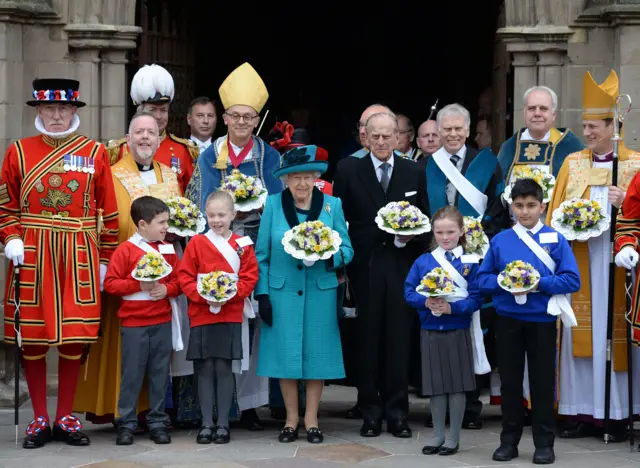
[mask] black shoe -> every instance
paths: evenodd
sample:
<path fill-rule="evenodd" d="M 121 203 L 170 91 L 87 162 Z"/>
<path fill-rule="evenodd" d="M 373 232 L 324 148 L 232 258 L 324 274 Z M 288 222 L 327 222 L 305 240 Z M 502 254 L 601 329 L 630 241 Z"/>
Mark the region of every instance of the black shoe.
<path fill-rule="evenodd" d="M 513 459 L 518 457 L 518 449 L 516 446 L 503 444 L 499 448 L 494 451 L 492 459 L 495 461 L 509 461 Z"/>
<path fill-rule="evenodd" d="M 362 415 L 360 410 L 358 406 L 356 405 L 350 409 L 346 412 L 345 417 L 347 419 L 362 419 Z"/>
<path fill-rule="evenodd" d="M 79 430 L 73 432 L 69 432 L 64 430 L 58 426 L 54 426 L 53 433 L 53 440 L 64 442 L 72 446 L 86 446 L 90 445 L 90 440 L 88 436 Z"/>
<path fill-rule="evenodd" d="M 321 431 L 317 427 L 314 427 L 307 429 L 307 441 L 310 443 L 315 444 L 322 443 L 323 441 L 323 435 Z"/>
<path fill-rule="evenodd" d="M 363 437 L 378 437 L 381 433 L 381 423 L 374 421 L 365 421 L 362 426 L 360 430 L 360 435 Z"/>
<path fill-rule="evenodd" d="M 412 438 L 412 431 L 405 419 L 400 419 L 395 421 L 387 423 L 387 432 L 392 433 L 394 437 L 403 438 Z"/>
<path fill-rule="evenodd" d="M 539 448 L 536 448 L 534 453 L 533 460 L 533 464 L 550 464 L 554 463 L 555 459 L 555 455 L 553 447 L 543 447 Z"/>
<path fill-rule="evenodd" d="M 133 432 L 130 428 L 122 426 L 118 428 L 118 432 L 116 440 L 116 445 L 132 445 L 134 441 L 134 436 Z"/>
<path fill-rule="evenodd" d="M 196 440 L 197 444 L 210 444 L 213 440 L 214 428 L 211 426 L 202 426 L 199 431 Z"/>
<path fill-rule="evenodd" d="M 422 448 L 422 453 L 426 455 L 433 455 L 437 454 L 440 450 L 441 446 L 431 446 L 427 445 Z"/>
<path fill-rule="evenodd" d="M 158 427 L 150 430 L 150 439 L 156 444 L 167 444 L 171 443 L 171 438 L 166 428 L 162 427 Z"/>
<path fill-rule="evenodd" d="M 216 444 L 226 444 L 230 442 L 230 431 L 228 427 L 224 426 L 217 426 L 215 435 L 213 437 L 213 443 Z M 221 430 L 223 431 L 223 433 L 217 432 Z"/>
<path fill-rule="evenodd" d="M 23 449 L 33 449 L 42 447 L 52 439 L 52 432 L 47 422 L 42 418 L 39 424 L 36 419 L 30 423 L 27 429 L 27 435 L 23 442 Z"/>
<path fill-rule="evenodd" d="M 440 447 L 438 454 L 443 456 L 447 456 L 452 455 L 458 452 L 459 448 L 459 444 L 457 444 L 454 448 L 442 447 Z"/>
<path fill-rule="evenodd" d="M 566 428 L 559 433 L 557 437 L 564 438 L 572 439 L 579 438 L 585 438 L 594 435 L 595 430 L 592 425 L 582 422 L 578 423 Z"/>
<path fill-rule="evenodd" d="M 289 443 L 294 441 L 298 439 L 299 431 L 297 427 L 295 429 L 291 427 L 285 427 L 280 433 L 278 438 L 279 442 L 284 443 Z"/>
<path fill-rule="evenodd" d="M 251 409 L 242 411 L 240 421 L 244 428 L 250 431 L 260 431 L 264 430 L 262 423 L 257 414 L 255 409 Z"/>
<path fill-rule="evenodd" d="M 482 420 L 478 418 L 479 419 L 468 421 L 463 421 L 462 426 L 463 429 L 474 430 L 478 430 L 482 429 L 483 425 L 483 424 Z"/>

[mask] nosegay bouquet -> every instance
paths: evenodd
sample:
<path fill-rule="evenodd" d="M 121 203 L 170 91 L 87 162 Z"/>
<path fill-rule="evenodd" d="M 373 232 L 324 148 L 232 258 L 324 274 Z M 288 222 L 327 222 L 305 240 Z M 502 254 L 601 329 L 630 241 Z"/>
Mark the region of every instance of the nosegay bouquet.
<path fill-rule="evenodd" d="M 470 216 L 464 216 L 464 230 L 465 242 L 464 249 L 466 254 L 474 254 L 483 259 L 486 254 L 490 245 L 488 238 L 484 231 L 480 221 Z"/>
<path fill-rule="evenodd" d="M 285 233 L 282 240 L 285 251 L 297 259 L 311 261 L 325 260 L 329 258 L 338 251 L 342 241 L 338 233 L 327 226 L 322 222 L 317 220 L 315 221 L 307 221 L 302 223 Z"/>
<path fill-rule="evenodd" d="M 215 271 L 210 273 L 198 276 L 197 290 L 200 296 L 208 301 L 221 303 L 226 302 L 232 298 L 237 294 L 237 276 L 231 273 L 220 271 Z M 210 311 L 214 313 L 218 313 L 222 307 L 217 307 L 211 306 Z"/>
<path fill-rule="evenodd" d="M 511 194 L 512 186 L 517 180 L 524 179 L 532 179 L 542 187 L 543 191 L 543 202 L 547 203 L 551 200 L 556 181 L 553 175 L 542 170 L 528 165 L 521 166 L 515 166 L 514 171 L 514 178 L 513 182 L 505 187 L 503 198 L 510 204 L 512 203 Z"/>
<path fill-rule="evenodd" d="M 246 212 L 261 208 L 265 204 L 268 194 L 261 181 L 258 177 L 250 176 L 245 175 L 237 169 L 233 169 L 230 175 L 226 176 L 222 183 L 220 190 L 230 193 L 234 199 L 235 210 L 242 212 Z"/>
<path fill-rule="evenodd" d="M 167 263 L 161 253 L 153 251 L 145 253 L 138 262 L 132 273 L 133 278 L 139 281 L 149 282 L 152 281 L 157 281 L 169 275 L 172 271 L 171 265 Z"/>
<path fill-rule="evenodd" d="M 448 295 L 454 293 L 454 282 L 448 272 L 441 267 L 436 267 L 425 275 L 416 289 L 416 292 L 428 297 L 436 297 Z"/>
<path fill-rule="evenodd" d="M 501 288 L 511 293 L 522 293 L 530 291 L 536 287 L 540 279 L 540 273 L 530 264 L 519 260 L 508 263 L 503 271 L 498 276 L 498 282 Z M 524 304 L 526 301 L 526 294 L 514 297 L 518 304 Z"/>
<path fill-rule="evenodd" d="M 193 236 L 204 231 L 206 222 L 198 207 L 189 199 L 182 197 L 172 197 L 165 201 L 170 210 L 169 225 L 168 231 L 183 237 Z"/>
<path fill-rule="evenodd" d="M 431 231 L 431 226 L 428 217 L 417 208 L 406 201 L 392 202 L 381 208 L 378 212 L 375 221 L 380 229 L 391 234 L 400 235 L 418 235 Z"/>
<path fill-rule="evenodd" d="M 575 198 L 564 202 L 552 213 L 551 226 L 563 235 L 568 240 L 572 240 L 585 241 L 592 237 L 597 237 L 605 231 L 609 229 L 611 221 L 610 216 L 606 213 L 604 208 L 597 201 Z"/>

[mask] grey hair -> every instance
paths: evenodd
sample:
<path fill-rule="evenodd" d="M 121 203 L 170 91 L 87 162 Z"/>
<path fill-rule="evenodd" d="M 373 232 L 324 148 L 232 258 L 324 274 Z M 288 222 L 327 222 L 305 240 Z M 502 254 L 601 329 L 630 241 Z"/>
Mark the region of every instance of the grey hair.
<path fill-rule="evenodd" d="M 280 179 L 282 183 L 286 185 L 289 175 L 296 173 L 294 172 L 286 174 L 280 176 L 279 179 Z M 319 171 L 313 171 L 314 179 L 318 179 L 321 175 L 321 172 Z M 302 172 L 307 172 L 305 171 L 299 171 Z"/>
<path fill-rule="evenodd" d="M 443 118 L 448 117 L 463 117 L 464 121 L 464 127 L 469 130 L 471 121 L 469 111 L 463 106 L 457 103 L 453 103 L 445 106 L 437 113 L 436 120 L 438 130 L 440 130 L 441 122 Z"/>
<path fill-rule="evenodd" d="M 527 103 L 527 99 L 530 94 L 535 91 L 542 91 L 546 92 L 550 95 L 552 102 L 552 111 L 555 112 L 557 108 L 558 104 L 558 98 L 556 93 L 550 88 L 546 86 L 534 86 L 525 91 L 523 98 L 523 103 L 526 108 Z"/>
<path fill-rule="evenodd" d="M 392 120 L 394 133 L 399 133 L 399 128 L 398 119 L 394 113 L 386 112 L 380 112 L 370 116 L 365 123 L 365 128 L 368 135 L 369 131 L 370 123 L 374 118 L 386 117 Z"/>
<path fill-rule="evenodd" d="M 131 119 L 130 122 L 128 130 L 128 132 L 129 136 L 132 132 L 133 125 L 134 121 L 141 117 L 143 117 L 147 116 L 152 118 L 155 124 L 155 126 L 159 134 L 159 128 L 156 120 L 152 113 L 146 110 L 142 109 L 143 110 L 138 110 Z"/>

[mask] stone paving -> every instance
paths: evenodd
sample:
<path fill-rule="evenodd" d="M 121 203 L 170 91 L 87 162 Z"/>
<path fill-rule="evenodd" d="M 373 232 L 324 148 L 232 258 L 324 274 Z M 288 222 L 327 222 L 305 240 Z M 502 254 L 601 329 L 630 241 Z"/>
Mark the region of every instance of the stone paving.
<path fill-rule="evenodd" d="M 277 435 L 283 423 L 268 419 L 268 411 L 261 409 L 260 413 L 267 427 L 264 432 L 254 433 L 232 426 L 232 442 L 227 445 L 199 445 L 194 442 L 198 430 L 173 431 L 171 445 L 155 445 L 145 436 L 138 436 L 134 445 L 126 447 L 115 446 L 115 431 L 112 427 L 87 424 L 86 431 L 92 439 L 92 446 L 78 448 L 51 442 L 44 448 L 28 451 L 16 446 L 12 410 L 0 410 L 0 468 L 61 468 L 85 466 L 92 468 L 148 468 L 152 467 L 209 468 L 303 468 L 389 467 L 406 468 L 418 467 L 441 468 L 517 467 L 532 466 L 533 447 L 530 428 L 526 428 L 520 447 L 520 457 L 509 463 L 492 462 L 491 456 L 499 441 L 499 408 L 485 406 L 485 427 L 479 431 L 463 430 L 459 453 L 449 457 L 421 455 L 421 448 L 431 435 L 433 430 L 423 426 L 427 400 L 412 399 L 411 425 L 414 432 L 412 439 L 397 439 L 386 433 L 377 438 L 361 438 L 358 432 L 361 421 L 349 421 L 339 416 L 355 401 L 355 391 L 350 388 L 331 386 L 326 389 L 321 406 L 320 424 L 325 436 L 325 442 L 320 445 L 307 444 L 303 430 L 297 443 L 285 444 L 277 442 Z M 568 441 L 556 439 L 556 468 L 640 468 L 640 452 L 630 452 L 628 443 L 604 445 L 600 440 L 591 438 Z M 30 403 L 26 402 L 20 413 L 21 423 L 19 436 L 22 440 L 25 423 L 32 418 Z M 49 400 L 50 412 L 54 412 L 55 398 Z"/>

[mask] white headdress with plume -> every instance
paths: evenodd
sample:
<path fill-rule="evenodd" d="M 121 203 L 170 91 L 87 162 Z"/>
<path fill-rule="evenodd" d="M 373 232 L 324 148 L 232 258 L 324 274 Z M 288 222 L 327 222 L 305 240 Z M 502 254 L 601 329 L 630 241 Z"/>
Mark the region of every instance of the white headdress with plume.
<path fill-rule="evenodd" d="M 131 85 L 130 95 L 135 106 L 145 102 L 172 102 L 174 95 L 174 82 L 170 73 L 160 65 L 153 64 L 144 66 L 134 75 Z"/>

